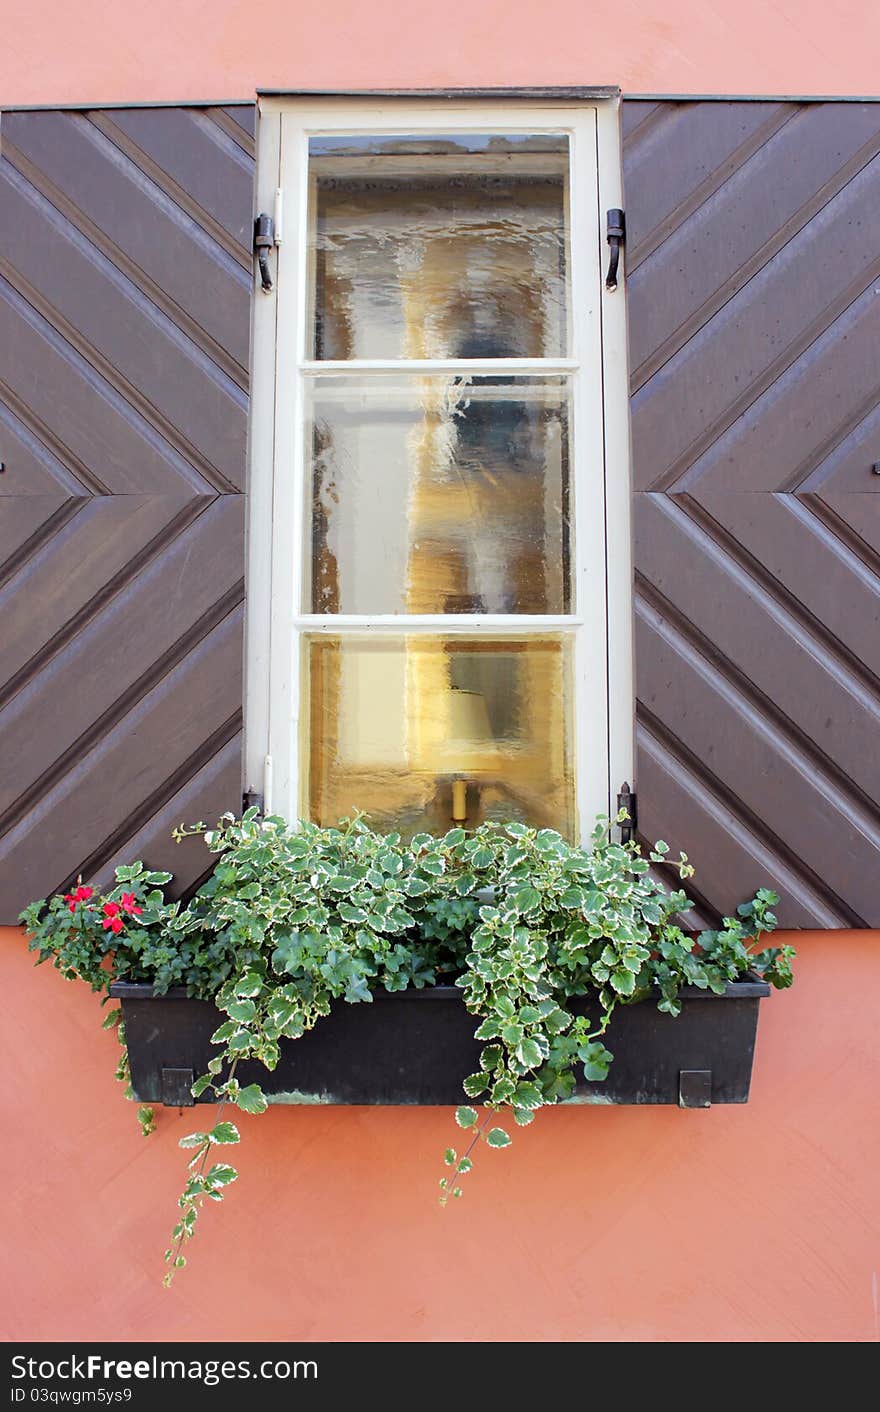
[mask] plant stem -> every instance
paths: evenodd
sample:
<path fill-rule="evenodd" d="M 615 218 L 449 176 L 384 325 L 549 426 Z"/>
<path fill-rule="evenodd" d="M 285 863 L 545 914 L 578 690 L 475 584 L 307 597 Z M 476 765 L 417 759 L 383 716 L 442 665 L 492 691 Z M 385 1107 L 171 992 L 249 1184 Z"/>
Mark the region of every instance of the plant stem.
<path fill-rule="evenodd" d="M 461 1173 L 461 1163 L 469 1157 L 490 1120 L 495 1110 L 487 1109 L 482 1120 L 477 1127 L 471 1140 L 466 1150 L 456 1162 L 452 1170 L 450 1178 L 441 1198 L 441 1205 L 445 1206 L 455 1187 L 456 1182 Z"/>
<path fill-rule="evenodd" d="M 205 1167 L 212 1148 L 217 1145 L 209 1139 L 206 1144 L 198 1167 L 195 1176 L 201 1178 L 204 1174 Z M 184 1231 L 182 1231 L 173 1250 L 172 1260 L 168 1262 L 174 1269 L 174 1263 L 181 1252 L 186 1236 Z M 230 1100 L 226 1091 L 217 1106 L 214 1127 L 220 1121 L 223 1112 Z M 232 1061 L 226 1083 L 226 1088 L 234 1077 L 238 1062 L 237 1058 Z M 200 1198 L 200 1206 L 204 1199 L 204 1193 Z"/>

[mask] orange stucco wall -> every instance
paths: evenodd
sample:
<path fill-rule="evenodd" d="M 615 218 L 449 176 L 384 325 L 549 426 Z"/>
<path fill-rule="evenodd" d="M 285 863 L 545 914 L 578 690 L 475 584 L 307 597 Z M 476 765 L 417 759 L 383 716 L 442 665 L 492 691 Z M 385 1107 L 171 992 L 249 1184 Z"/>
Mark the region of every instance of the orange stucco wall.
<path fill-rule="evenodd" d="M 436 1202 L 441 1152 L 453 1132 L 449 1110 L 275 1109 L 260 1119 L 242 1118 L 241 1178 L 222 1209 L 205 1212 L 190 1268 L 168 1294 L 161 1288 L 161 1260 L 185 1163 L 176 1140 L 192 1127 L 191 1117 L 162 1112 L 159 1131 L 145 1142 L 113 1078 L 116 1040 L 100 1030 L 97 1001 L 46 967 L 35 971 L 18 932 L 0 931 L 2 1024 L 5 1279 L 0 1290 L 0 1337 L 19 1339 L 869 1341 L 880 1336 L 876 1010 L 880 984 L 880 934 L 803 934 L 795 989 L 763 1003 L 751 1104 L 706 1112 L 577 1108 L 547 1113 L 505 1153 L 484 1155 L 461 1202 L 443 1213 Z M 256 89 L 618 84 L 628 93 L 866 95 L 877 92 L 880 10 L 871 0 L 582 0 L 474 0 L 464 8 L 425 0 L 339 0 L 320 6 L 291 0 L 152 0 L 148 6 L 109 0 L 45 0 L 32 6 L 1 0 L 0 105 L 251 100 Z"/>
<path fill-rule="evenodd" d="M 626 92 L 867 95 L 877 92 L 877 55 L 880 50 L 880 8 L 871 0 L 730 0 L 493 0 L 473 0 L 466 6 L 442 6 L 435 0 L 337 0 L 321 6 L 297 0 L 150 0 L 149 5 L 106 0 L 43 0 L 35 6 L 0 0 L 3 40 L 0 58 L 0 105 L 247 99 L 259 88 L 382 87 L 567 84 L 619 84 Z"/>
<path fill-rule="evenodd" d="M 284 1108 L 240 1122 L 244 1141 L 235 1154 L 242 1176 L 222 1207 L 205 1212 L 189 1266 L 170 1293 L 160 1288 L 161 1258 L 186 1160 L 176 1141 L 193 1127 L 191 1115 L 161 1110 L 159 1131 L 144 1141 L 112 1075 L 118 1045 L 99 1029 L 99 1006 L 82 985 L 65 983 L 48 966 L 35 970 L 18 932 L 0 932 L 4 1130 L 4 1252 L 9 1272 L 0 1295 L 0 1334 L 8 1340 L 192 1340 L 871 1341 L 877 1338 L 880 1271 L 877 997 L 880 992 L 880 936 L 875 933 L 801 933 L 796 987 L 762 1003 L 751 1103 L 709 1110 L 573 1108 L 546 1112 L 506 1153 L 484 1153 L 461 1201 L 443 1212 L 436 1200 L 441 1151 L 451 1137 L 451 1109 Z"/>

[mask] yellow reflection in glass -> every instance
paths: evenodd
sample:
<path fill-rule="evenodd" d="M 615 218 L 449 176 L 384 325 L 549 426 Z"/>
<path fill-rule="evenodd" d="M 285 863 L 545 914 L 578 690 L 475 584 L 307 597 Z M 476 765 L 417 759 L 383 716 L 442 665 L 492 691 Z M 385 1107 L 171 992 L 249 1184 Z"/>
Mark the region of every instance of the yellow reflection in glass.
<path fill-rule="evenodd" d="M 309 293 L 313 356 L 319 359 L 386 358 L 564 357 L 568 346 L 568 139 L 553 135 L 451 136 L 310 139 Z"/>
<path fill-rule="evenodd" d="M 307 392 L 307 445 L 311 460 L 304 593 L 311 612 L 378 614 L 507 613 L 563 614 L 569 611 L 570 516 L 569 467 L 569 380 L 558 376 L 358 375 L 353 377 L 323 376 L 310 380 Z"/>
<path fill-rule="evenodd" d="M 326 827 L 360 808 L 375 829 L 410 835 L 423 830 L 441 834 L 458 822 L 472 828 L 487 820 L 517 820 L 574 836 L 574 786 L 570 723 L 571 636 L 560 634 L 485 639 L 453 635 L 310 635 L 303 640 L 308 729 L 303 741 L 304 813 Z"/>

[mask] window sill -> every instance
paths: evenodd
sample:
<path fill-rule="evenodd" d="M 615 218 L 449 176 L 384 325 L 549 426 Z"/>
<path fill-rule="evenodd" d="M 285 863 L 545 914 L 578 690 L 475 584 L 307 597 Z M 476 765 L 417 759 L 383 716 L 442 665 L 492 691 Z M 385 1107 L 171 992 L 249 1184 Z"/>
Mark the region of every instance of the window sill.
<path fill-rule="evenodd" d="M 373 1004 L 339 1004 L 315 1029 L 298 1040 L 282 1041 L 280 1063 L 271 1074 L 254 1062 L 238 1066 L 241 1083 L 258 1082 L 271 1103 L 361 1105 L 451 1105 L 463 1102 L 462 1079 L 479 1067 L 480 1043 L 472 1038 L 476 1020 L 466 1011 L 456 986 L 377 994 Z M 681 992 L 682 1012 L 676 1019 L 659 1012 L 653 1002 L 618 1007 L 604 1041 L 615 1057 L 608 1077 L 599 1084 L 581 1079 L 569 1104 L 671 1104 L 689 1107 L 748 1101 L 759 1003 L 770 991 L 757 977 L 728 985 L 724 996 L 689 988 Z M 192 1101 L 187 1088 L 216 1052 L 209 1039 L 223 1018 L 210 1002 L 189 999 L 181 989 L 156 998 L 148 984 L 114 983 L 110 994 L 121 1000 L 135 1099 L 181 1107 Z"/>

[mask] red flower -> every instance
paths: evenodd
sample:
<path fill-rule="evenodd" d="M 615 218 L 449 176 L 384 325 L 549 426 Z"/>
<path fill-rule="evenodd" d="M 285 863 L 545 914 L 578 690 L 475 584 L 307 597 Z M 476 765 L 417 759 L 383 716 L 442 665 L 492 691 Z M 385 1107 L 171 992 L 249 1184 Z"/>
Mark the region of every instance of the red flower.
<path fill-rule="evenodd" d="M 102 909 L 104 914 L 103 929 L 110 929 L 114 934 L 118 934 L 123 928 L 123 919 L 119 916 L 120 908 L 120 904 L 115 902 L 109 901 L 104 904 Z"/>
<path fill-rule="evenodd" d="M 75 912 L 77 904 L 85 901 L 92 897 L 93 891 L 92 887 L 79 885 L 72 893 L 64 895 L 64 899 L 68 904 L 71 913 Z"/>
<path fill-rule="evenodd" d="M 121 894 L 121 906 L 123 910 L 132 915 L 140 915 L 143 909 L 135 902 L 135 896 L 133 892 Z"/>

